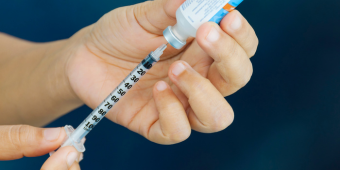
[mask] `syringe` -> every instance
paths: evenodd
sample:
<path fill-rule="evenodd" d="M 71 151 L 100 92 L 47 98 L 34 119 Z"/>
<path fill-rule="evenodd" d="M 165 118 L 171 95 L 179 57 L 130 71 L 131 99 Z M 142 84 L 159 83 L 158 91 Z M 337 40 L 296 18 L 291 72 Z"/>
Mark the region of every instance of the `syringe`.
<path fill-rule="evenodd" d="M 91 113 L 78 127 L 74 130 L 72 126 L 66 125 L 65 128 L 68 138 L 61 147 L 68 146 L 73 146 L 80 152 L 85 152 L 84 141 L 85 137 L 102 119 L 117 102 L 121 100 L 121 99 L 151 68 L 155 63 L 159 61 L 160 57 L 163 53 L 163 51 L 167 48 L 167 44 L 162 44 L 158 49 L 151 53 L 131 72 L 105 100 L 95 109 Z"/>

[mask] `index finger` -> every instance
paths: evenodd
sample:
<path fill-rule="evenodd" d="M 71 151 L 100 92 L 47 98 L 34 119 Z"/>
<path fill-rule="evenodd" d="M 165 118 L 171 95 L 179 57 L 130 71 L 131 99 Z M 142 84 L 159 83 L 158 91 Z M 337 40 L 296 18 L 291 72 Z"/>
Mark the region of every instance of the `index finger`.
<path fill-rule="evenodd" d="M 23 156 L 30 157 L 40 156 L 48 153 L 58 148 L 64 139 L 66 135 L 65 131 L 61 128 L 46 128 L 48 129 L 38 128 L 26 125 L 14 125 L 12 126 L 0 126 L 0 160 L 10 160 L 22 158 Z"/>
<path fill-rule="evenodd" d="M 239 11 L 235 10 L 231 12 L 222 20 L 220 25 L 222 30 L 232 37 L 244 50 L 247 54 L 249 58 L 250 57 L 254 56 L 258 46 L 259 42 L 258 38 L 253 28 L 252 27 Z"/>

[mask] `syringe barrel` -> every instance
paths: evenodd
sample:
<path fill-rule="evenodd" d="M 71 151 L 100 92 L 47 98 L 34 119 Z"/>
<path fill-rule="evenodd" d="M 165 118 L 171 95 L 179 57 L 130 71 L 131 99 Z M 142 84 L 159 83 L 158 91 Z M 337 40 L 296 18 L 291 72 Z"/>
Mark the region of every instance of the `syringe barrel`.
<path fill-rule="evenodd" d="M 93 110 L 89 116 L 81 123 L 71 135 L 72 140 L 76 142 L 79 142 L 94 128 L 104 117 L 114 106 L 117 102 L 119 102 L 126 93 L 144 76 L 159 59 L 160 58 L 154 58 L 152 54 L 154 53 L 152 52 L 122 81 L 118 86 L 97 108 Z M 162 47 L 165 48 L 161 50 L 163 50 L 167 47 Z"/>

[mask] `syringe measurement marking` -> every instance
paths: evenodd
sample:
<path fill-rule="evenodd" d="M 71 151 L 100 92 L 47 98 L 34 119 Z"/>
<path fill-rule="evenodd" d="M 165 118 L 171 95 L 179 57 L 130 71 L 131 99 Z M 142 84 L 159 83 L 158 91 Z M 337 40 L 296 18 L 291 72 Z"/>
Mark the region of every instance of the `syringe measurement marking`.
<path fill-rule="evenodd" d="M 135 84 L 139 81 L 141 77 L 145 75 L 148 70 L 149 70 L 156 61 L 154 61 L 154 63 L 144 62 L 147 60 L 143 60 L 124 80 L 119 85 L 98 107 L 88 116 L 82 124 L 83 124 L 83 128 L 81 128 L 87 131 L 88 131 L 92 130 L 107 113 Z M 153 56 L 148 56 L 151 57 Z"/>
<path fill-rule="evenodd" d="M 167 46 L 167 44 L 163 44 L 158 48 L 154 51 L 149 54 L 118 86 L 119 87 L 115 88 L 101 104 L 88 115 L 86 119 L 73 131 L 73 128 L 70 126 L 65 126 L 65 130 L 72 133 L 68 133 L 69 138 L 66 140 L 62 146 L 69 146 L 73 145 L 80 153 L 85 151 L 83 144 L 83 140 L 86 135 L 96 126 L 113 106 L 135 85 L 147 71 L 151 69 L 151 68 L 160 58 Z"/>

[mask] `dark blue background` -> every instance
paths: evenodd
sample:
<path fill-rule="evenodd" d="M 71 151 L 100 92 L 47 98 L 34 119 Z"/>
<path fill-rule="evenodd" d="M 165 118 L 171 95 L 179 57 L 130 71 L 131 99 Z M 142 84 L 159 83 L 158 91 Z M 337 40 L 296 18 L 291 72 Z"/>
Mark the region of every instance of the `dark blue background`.
<path fill-rule="evenodd" d="M 330 0 L 297 0 L 293 1 L 263 0 L 246 0 L 238 8 L 250 22 L 256 31 L 260 40 L 260 44 L 257 54 L 252 60 L 254 67 L 254 76 L 248 85 L 237 93 L 227 98 L 235 110 L 235 122 L 227 129 L 222 132 L 214 134 L 204 134 L 193 132 L 190 138 L 183 143 L 171 146 L 163 146 L 152 143 L 140 136 L 120 126 L 105 120 L 88 136 L 86 146 L 85 158 L 81 165 L 83 170 L 98 169 L 167 169 L 171 170 L 176 169 L 250 170 L 325 170 L 340 169 L 340 73 L 340 1 Z M 105 13 L 120 6 L 130 5 L 142 1 L 134 0 L 91 0 L 0 0 L 0 31 L 22 38 L 33 41 L 45 42 L 67 38 L 82 28 L 97 21 Z M 17 169 L 34 170 L 38 169 L 48 157 L 43 156 L 36 158 L 26 158 L 14 161 L 0 162 L 0 169 Z M 78 125 L 91 110 L 86 107 L 82 107 L 52 123 L 50 126 L 62 126 L 66 124 Z"/>

